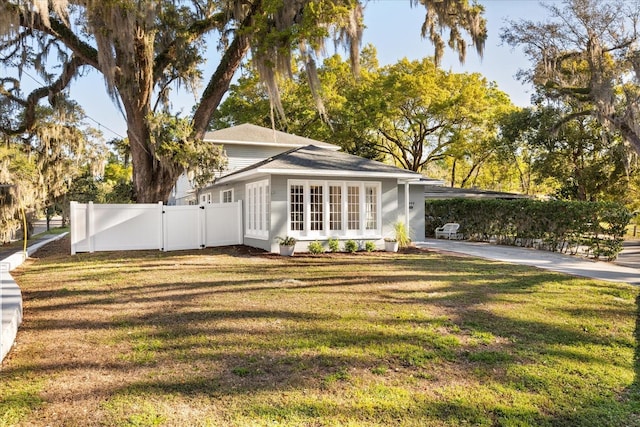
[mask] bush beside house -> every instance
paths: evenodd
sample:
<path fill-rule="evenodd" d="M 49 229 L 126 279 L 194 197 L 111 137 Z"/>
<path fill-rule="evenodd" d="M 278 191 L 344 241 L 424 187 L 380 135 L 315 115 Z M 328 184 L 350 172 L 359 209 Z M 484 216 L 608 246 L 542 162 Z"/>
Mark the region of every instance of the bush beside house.
<path fill-rule="evenodd" d="M 622 243 L 626 228 L 631 218 L 631 214 L 624 206 L 615 203 L 603 202 L 545 201 L 523 199 L 518 200 L 454 199 L 445 200 L 426 200 L 425 205 L 426 231 L 429 233 L 448 222 L 457 222 L 466 238 L 482 241 L 494 239 L 500 244 L 523 246 L 575 254 L 582 250 L 589 256 L 614 260 L 622 249 Z"/>

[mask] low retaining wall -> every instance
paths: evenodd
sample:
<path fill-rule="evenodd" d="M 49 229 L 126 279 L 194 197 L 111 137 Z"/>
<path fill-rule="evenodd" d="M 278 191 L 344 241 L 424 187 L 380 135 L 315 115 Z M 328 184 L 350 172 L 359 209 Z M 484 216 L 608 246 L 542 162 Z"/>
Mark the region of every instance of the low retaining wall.
<path fill-rule="evenodd" d="M 0 341 L 0 362 L 4 359 L 13 345 L 17 334 L 18 326 L 21 324 L 23 311 L 22 304 L 22 297 L 20 289 L 9 273 L 9 262 L 3 262 L 0 268 L 0 310 L 1 318 Z"/>
<path fill-rule="evenodd" d="M 13 347 L 15 341 L 19 325 L 21 324 L 23 316 L 23 307 L 21 290 L 10 274 L 10 271 L 21 265 L 24 261 L 24 255 L 21 250 L 0 261 L 0 312 L 1 316 L 0 339 L 0 363 Z M 46 244 L 64 237 L 68 233 L 64 233 L 38 242 L 27 248 L 27 256 L 29 256 Z"/>

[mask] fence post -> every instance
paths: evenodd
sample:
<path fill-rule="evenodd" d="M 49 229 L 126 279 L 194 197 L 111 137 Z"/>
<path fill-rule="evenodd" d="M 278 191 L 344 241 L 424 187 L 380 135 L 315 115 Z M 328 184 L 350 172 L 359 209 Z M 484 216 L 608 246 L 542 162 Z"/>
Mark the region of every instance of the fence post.
<path fill-rule="evenodd" d="M 166 220 L 164 213 L 164 208 L 163 203 L 164 202 L 160 201 L 157 203 L 158 207 L 158 212 L 161 218 L 159 231 L 158 236 L 159 236 L 158 243 L 158 249 L 161 251 L 166 251 L 167 242 L 166 241 L 166 234 L 165 227 L 167 227 Z"/>
<path fill-rule="evenodd" d="M 242 244 L 244 244 L 243 232 L 243 204 L 242 200 L 238 200 L 237 203 L 237 219 L 238 217 L 237 226 L 237 231 L 238 235 L 237 236 L 237 241 L 238 241 Z M 270 218 L 266 220 L 271 222 Z"/>
<path fill-rule="evenodd" d="M 69 218 L 70 224 L 71 251 L 71 255 L 76 255 L 76 249 L 77 243 L 76 241 L 77 237 L 75 229 L 77 222 L 77 209 L 78 201 L 71 201 L 70 204 Z"/>
<path fill-rule="evenodd" d="M 86 235 L 88 240 L 89 248 L 89 253 L 94 253 L 95 251 L 94 232 L 95 234 L 94 213 L 94 209 L 93 202 L 89 201 L 87 205 L 86 216 Z"/>
<path fill-rule="evenodd" d="M 211 207 L 211 204 L 204 204 L 206 205 L 201 205 L 198 211 L 198 227 L 199 231 L 198 242 L 199 249 L 204 249 L 206 246 L 206 215 L 207 207 Z"/>

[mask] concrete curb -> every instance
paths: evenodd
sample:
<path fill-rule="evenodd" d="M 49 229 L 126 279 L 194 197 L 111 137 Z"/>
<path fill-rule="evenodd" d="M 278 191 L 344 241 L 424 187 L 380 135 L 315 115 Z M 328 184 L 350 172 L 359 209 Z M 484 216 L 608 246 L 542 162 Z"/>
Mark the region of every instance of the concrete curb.
<path fill-rule="evenodd" d="M 19 251 L 0 261 L 0 312 L 1 316 L 0 333 L 0 364 L 13 346 L 17 335 L 18 328 L 22 321 L 23 317 L 23 307 L 21 290 L 10 274 L 8 273 L 23 263 L 25 259 L 23 251 Z M 27 248 L 27 256 L 29 256 L 45 245 L 62 238 L 69 233 L 64 233 L 39 241 Z"/>

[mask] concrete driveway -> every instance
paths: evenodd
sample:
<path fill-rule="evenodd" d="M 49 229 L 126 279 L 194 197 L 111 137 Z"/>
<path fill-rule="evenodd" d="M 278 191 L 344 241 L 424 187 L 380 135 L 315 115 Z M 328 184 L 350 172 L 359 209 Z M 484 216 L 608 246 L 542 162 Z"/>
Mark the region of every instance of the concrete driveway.
<path fill-rule="evenodd" d="M 636 285 L 640 285 L 640 269 L 632 267 L 640 264 L 640 245 L 627 245 L 623 252 L 628 251 L 626 256 L 621 255 L 619 263 L 595 261 L 576 256 L 532 249 L 509 246 L 502 246 L 481 242 L 458 241 L 439 239 L 428 239 L 422 242 L 417 242 L 416 247 L 453 252 L 498 261 L 531 266 L 571 275 L 615 282 L 622 282 Z"/>

